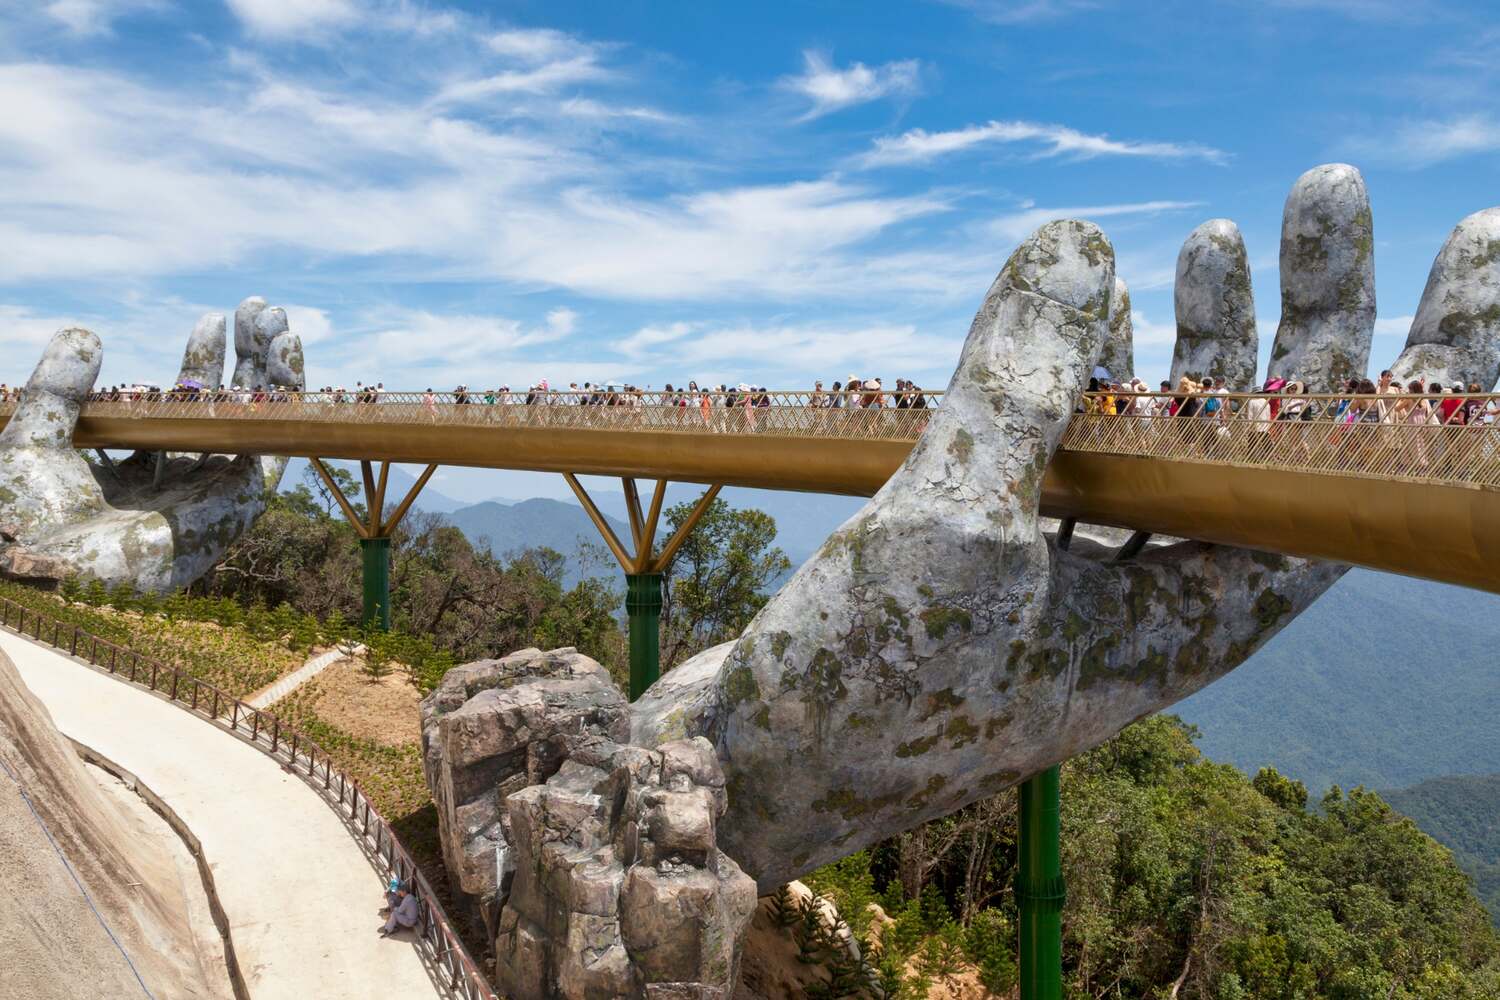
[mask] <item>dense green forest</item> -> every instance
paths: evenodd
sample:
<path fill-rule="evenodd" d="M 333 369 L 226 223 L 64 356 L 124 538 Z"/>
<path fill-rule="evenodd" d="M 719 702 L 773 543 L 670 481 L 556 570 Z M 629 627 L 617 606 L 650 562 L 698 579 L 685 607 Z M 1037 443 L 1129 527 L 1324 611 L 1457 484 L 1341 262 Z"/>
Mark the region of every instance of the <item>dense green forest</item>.
<path fill-rule="evenodd" d="M 1384 793 L 1385 798 L 1396 808 L 1417 822 L 1423 830 L 1452 850 L 1460 866 L 1474 880 L 1477 894 L 1496 921 L 1500 923 L 1500 774 L 1450 776 L 1432 779 L 1407 788 Z"/>
<path fill-rule="evenodd" d="M 1303 786 L 1267 768 L 1251 780 L 1234 767 L 1209 761 L 1193 746 L 1194 730 L 1172 716 L 1158 716 L 1139 723 L 1064 767 L 1065 962 L 1070 997 L 1294 1000 L 1371 998 L 1442 1000 L 1500 996 L 1500 947 L 1486 915 L 1450 854 L 1372 792 L 1332 790 L 1311 810 Z M 925 996 L 924 986 L 973 963 L 989 989 L 1004 994 L 1013 982 L 1015 796 L 1007 793 L 821 870 L 807 881 L 839 900 L 842 913 L 859 914 L 878 901 L 897 921 L 877 936 L 890 947 L 876 949 L 882 978 L 902 996 Z M 870 941 L 874 923 L 868 916 L 850 919 L 854 931 Z"/>

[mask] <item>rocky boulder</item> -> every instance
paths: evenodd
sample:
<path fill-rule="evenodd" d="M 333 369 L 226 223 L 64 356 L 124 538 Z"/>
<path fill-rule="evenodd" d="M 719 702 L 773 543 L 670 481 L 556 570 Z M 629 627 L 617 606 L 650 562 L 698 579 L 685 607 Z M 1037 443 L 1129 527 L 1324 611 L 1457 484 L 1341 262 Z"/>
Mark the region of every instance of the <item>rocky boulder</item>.
<path fill-rule="evenodd" d="M 545 782 L 561 769 L 574 743 L 584 738 L 604 738 L 623 742 L 630 733 L 626 701 L 600 664 L 568 647 L 546 652 L 532 648 L 495 660 L 479 661 L 452 669 L 421 705 L 424 774 L 437 807 L 441 847 L 454 887 L 477 907 L 493 937 L 513 866 L 507 799 L 523 789 Z"/>
<path fill-rule="evenodd" d="M 667 743 L 652 751 L 603 739 L 581 742 L 549 781 L 511 794 L 506 801 L 516 868 L 496 942 L 496 982 L 501 991 L 518 1000 L 563 996 L 574 998 L 636 997 L 728 1000 L 737 982 L 741 942 L 757 907 L 754 881 L 716 847 L 716 826 L 726 807 L 725 779 L 709 742 L 701 738 Z"/>

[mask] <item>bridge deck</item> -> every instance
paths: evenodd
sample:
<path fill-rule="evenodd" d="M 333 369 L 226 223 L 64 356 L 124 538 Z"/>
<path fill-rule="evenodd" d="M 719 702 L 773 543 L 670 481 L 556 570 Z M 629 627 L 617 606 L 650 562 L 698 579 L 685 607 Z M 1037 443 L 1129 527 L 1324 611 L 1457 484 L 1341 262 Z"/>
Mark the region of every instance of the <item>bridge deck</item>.
<path fill-rule="evenodd" d="M 1489 424 L 1443 426 L 1409 421 L 1348 422 L 1348 407 L 1398 406 L 1402 397 L 1366 401 L 1304 396 L 1319 418 L 1307 421 L 1248 420 L 1248 397 L 1225 397 L 1225 419 L 1122 416 L 1088 413 L 1075 416 L 1043 482 L 1044 514 L 1349 563 L 1500 592 L 1500 427 Z M 630 405 L 580 406 L 554 394 L 547 404 L 456 402 L 449 395 L 387 394 L 378 403 L 336 402 L 317 394 L 254 402 L 163 399 L 88 403 L 74 435 L 78 447 L 287 455 L 622 476 L 800 491 L 871 496 L 900 465 L 929 419 L 932 409 L 834 409 L 810 407 L 808 394 L 776 393 L 763 408 L 667 405 L 660 396 L 635 397 Z M 1 424 L 14 404 L 0 404 Z"/>

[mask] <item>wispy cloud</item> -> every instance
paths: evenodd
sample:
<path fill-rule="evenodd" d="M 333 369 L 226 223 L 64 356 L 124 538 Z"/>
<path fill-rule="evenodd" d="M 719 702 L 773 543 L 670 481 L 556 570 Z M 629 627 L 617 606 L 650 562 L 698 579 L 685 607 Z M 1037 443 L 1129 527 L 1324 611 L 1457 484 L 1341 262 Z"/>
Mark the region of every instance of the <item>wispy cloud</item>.
<path fill-rule="evenodd" d="M 1399 126 L 1391 133 L 1378 139 L 1360 136 L 1350 140 L 1349 145 L 1367 157 L 1416 168 L 1475 154 L 1492 153 L 1500 149 L 1500 118 L 1484 114 L 1472 114 L 1445 120 L 1410 121 Z"/>
<path fill-rule="evenodd" d="M 841 109 L 890 96 L 915 93 L 919 84 L 919 63 L 915 60 L 894 61 L 873 68 L 857 61 L 844 68 L 835 67 L 827 56 L 814 50 L 804 51 L 804 71 L 797 76 L 782 78 L 781 87 L 809 98 L 811 106 L 799 121 L 811 120 Z"/>
<path fill-rule="evenodd" d="M 938 0 L 938 2 L 968 10 L 983 20 L 996 24 L 1013 25 L 1054 20 L 1080 12 L 1098 9 L 1106 5 L 1102 0 Z"/>
<path fill-rule="evenodd" d="M 1171 201 L 1149 201 L 1145 202 L 1057 208 L 1031 207 L 991 220 L 986 227 L 990 233 L 1004 240 L 1018 241 L 1028 236 L 1042 224 L 1059 219 L 1075 218 L 1093 220 L 1110 217 L 1155 215 L 1198 207 L 1201 202 Z"/>
<path fill-rule="evenodd" d="M 813 375 L 830 380 L 855 370 L 861 377 L 893 378 L 950 372 L 962 344 L 964 329 L 957 325 L 947 336 L 922 332 L 915 324 L 784 324 L 676 322 L 645 327 L 613 345 L 641 368 L 681 372 L 679 377 L 738 382 L 741 372 L 754 371 L 783 373 L 801 383 Z"/>
<path fill-rule="evenodd" d="M 352 0 L 225 0 L 230 9 L 250 33 L 267 37 L 292 38 L 302 33 L 324 29 L 352 22 L 360 14 Z"/>
<path fill-rule="evenodd" d="M 1061 157 L 1088 159 L 1103 156 L 1141 157 L 1163 159 L 1197 159 L 1216 164 L 1226 163 L 1229 155 L 1220 150 L 1194 143 L 1116 140 L 1102 133 L 1089 134 L 1064 125 L 1021 121 L 992 121 L 955 130 L 932 132 L 918 128 L 899 135 L 876 138 L 872 149 L 859 159 L 862 166 L 873 167 L 927 163 L 941 157 L 988 144 L 1029 144 L 1037 147 L 1032 155 L 1040 158 Z"/>
<path fill-rule="evenodd" d="M 41 6 L 43 13 L 75 35 L 84 36 L 107 34 L 111 31 L 114 21 L 124 16 L 144 10 L 160 9 L 163 5 L 162 0 L 53 0 Z"/>

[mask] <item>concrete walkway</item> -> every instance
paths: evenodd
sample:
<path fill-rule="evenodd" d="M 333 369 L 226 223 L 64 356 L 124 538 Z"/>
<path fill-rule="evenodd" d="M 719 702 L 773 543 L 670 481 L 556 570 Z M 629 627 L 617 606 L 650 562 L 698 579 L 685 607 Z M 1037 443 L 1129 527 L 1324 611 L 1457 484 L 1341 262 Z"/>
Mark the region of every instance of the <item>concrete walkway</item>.
<path fill-rule="evenodd" d="M 440 995 L 411 940 L 379 938 L 382 881 L 333 810 L 296 777 L 256 749 L 166 701 L 2 629 L 0 646 L 14 661 L 25 683 L 45 705 L 63 733 L 131 770 L 178 813 L 201 842 L 231 926 L 231 935 L 252 1000 L 366 1000 L 371 997 L 426 998 Z"/>
<path fill-rule="evenodd" d="M 303 666 L 279 679 L 250 698 L 245 699 L 246 703 L 257 709 L 266 709 L 290 693 L 334 663 L 344 658 L 343 654 L 336 648 L 307 659 Z M 356 647 L 355 653 L 363 652 L 363 645 Z"/>

